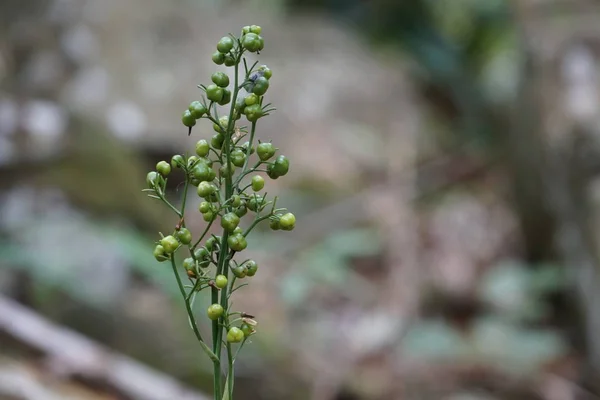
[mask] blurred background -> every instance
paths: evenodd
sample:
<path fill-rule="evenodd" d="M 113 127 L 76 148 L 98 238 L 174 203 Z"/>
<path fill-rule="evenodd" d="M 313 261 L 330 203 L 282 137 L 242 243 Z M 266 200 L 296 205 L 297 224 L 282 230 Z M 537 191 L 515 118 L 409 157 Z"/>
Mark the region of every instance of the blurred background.
<path fill-rule="evenodd" d="M 279 110 L 259 124 L 259 139 L 271 139 L 291 159 L 292 169 L 286 179 L 268 182 L 269 188 L 299 218 L 295 231 L 284 235 L 264 229 L 253 236 L 247 253 L 261 265 L 250 286 L 237 293 L 236 307 L 257 316 L 259 331 L 237 361 L 236 399 L 397 400 L 573 400 L 598 398 L 600 361 L 600 4 L 593 0 L 301 0 L 2 0 L 0 8 L 0 399 L 38 400 L 71 399 L 209 399 L 212 367 L 193 339 L 170 268 L 153 260 L 153 240 L 177 223 L 164 207 L 143 195 L 146 173 L 160 160 L 190 150 L 197 139 L 211 137 L 210 124 L 199 124 L 189 139 L 179 117 L 217 67 L 209 59 L 220 36 L 250 24 L 262 25 L 266 46 L 259 59 L 274 71 L 268 98 Z M 199 214 L 186 220 L 195 231 L 205 226 Z M 173 202 L 182 200 L 173 187 Z"/>

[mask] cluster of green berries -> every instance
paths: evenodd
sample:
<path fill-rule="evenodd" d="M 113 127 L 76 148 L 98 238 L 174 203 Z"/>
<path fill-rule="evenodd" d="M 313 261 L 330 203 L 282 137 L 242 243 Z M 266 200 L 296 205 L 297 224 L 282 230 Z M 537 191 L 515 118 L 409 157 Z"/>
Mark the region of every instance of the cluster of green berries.
<path fill-rule="evenodd" d="M 199 85 L 203 92 L 200 100 L 192 101 L 182 115 L 182 122 L 190 135 L 198 120 L 205 119 L 211 124 L 214 132 L 210 138 L 197 140 L 192 155 L 174 155 L 171 160 L 157 162 L 155 171 L 148 172 L 147 183 L 150 197 L 160 199 L 177 212 L 180 220 L 171 234 L 162 237 L 155 245 L 154 256 L 158 262 L 170 260 L 175 263 L 174 254 L 181 248 L 187 248 L 189 252 L 182 265 L 193 284 L 192 289 L 197 291 L 207 288 L 232 293 L 236 280 L 253 277 L 259 267 L 253 259 L 238 263 L 233 256 L 248 247 L 247 236 L 258 223 L 268 220 L 271 230 L 294 230 L 296 217 L 284 208 L 276 208 L 277 197 L 269 201 L 265 192 L 266 179 L 277 179 L 289 173 L 290 161 L 270 142 L 254 142 L 256 122 L 274 110 L 263 101 L 273 72 L 266 66 L 254 64 L 249 69 L 243 56 L 245 52 L 258 53 L 265 47 L 259 25 L 244 26 L 240 37 L 226 36 L 220 39 L 212 56 L 213 63 L 236 68 L 232 79 L 224 72 L 215 72 L 210 76 L 212 82 L 209 86 Z M 206 231 L 217 220 L 222 230 L 221 236 L 211 235 L 204 241 L 205 234 L 194 241 L 192 233 L 185 226 L 184 210 L 178 210 L 164 197 L 168 176 L 175 170 L 181 170 L 185 177 L 185 189 L 194 188 L 200 199 L 198 210 L 207 224 Z M 226 309 L 227 301 L 208 306 L 207 317 L 228 327 L 227 341 L 235 343 L 254 333 L 255 321 L 251 318 L 242 317 L 239 328 L 228 319 L 233 313 Z M 254 220 L 246 229 L 242 228 L 242 218 L 248 214 L 253 214 Z M 243 63 L 245 71 L 244 79 L 238 83 L 238 68 Z M 227 115 L 219 115 L 218 106 L 229 105 Z M 242 115 L 250 123 L 251 127 L 241 125 Z"/>

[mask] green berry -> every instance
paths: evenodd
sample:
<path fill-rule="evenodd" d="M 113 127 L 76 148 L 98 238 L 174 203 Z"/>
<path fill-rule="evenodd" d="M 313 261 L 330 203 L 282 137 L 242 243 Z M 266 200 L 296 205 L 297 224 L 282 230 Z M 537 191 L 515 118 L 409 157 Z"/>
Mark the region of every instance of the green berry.
<path fill-rule="evenodd" d="M 265 185 L 265 182 L 263 177 L 259 175 L 255 175 L 254 177 L 253 175 L 251 182 L 251 186 L 253 191 L 257 192 L 263 189 Z"/>
<path fill-rule="evenodd" d="M 236 327 L 231 327 L 233 328 L 230 328 L 227 334 L 227 341 L 230 343 L 237 343 L 241 342 L 244 338 L 244 334 L 242 330 Z"/>
<path fill-rule="evenodd" d="M 220 65 L 222 65 L 223 64 L 225 59 L 225 55 L 222 53 L 218 51 L 212 54 L 212 60 L 215 64 Z"/>
<path fill-rule="evenodd" d="M 251 197 L 248 203 L 247 208 L 252 211 L 256 212 L 261 210 L 265 203 L 265 201 L 262 196 L 256 195 Z"/>
<path fill-rule="evenodd" d="M 240 328 L 246 338 L 252 335 L 255 331 L 251 326 L 245 323 L 243 323 Z"/>
<path fill-rule="evenodd" d="M 244 26 L 242 29 L 242 35 L 246 34 L 250 32 L 250 26 Z"/>
<path fill-rule="evenodd" d="M 246 117 L 250 122 L 255 122 L 262 117 L 264 113 L 261 106 L 258 104 L 254 104 L 250 106 L 246 106 L 244 110 Z"/>
<path fill-rule="evenodd" d="M 228 104 L 231 100 L 231 95 L 232 97 L 231 91 L 227 89 L 223 89 L 223 95 L 222 99 L 217 103 L 220 105 L 224 105 Z"/>
<path fill-rule="evenodd" d="M 208 307 L 207 312 L 209 319 L 213 320 L 217 320 L 223 315 L 224 311 L 223 307 L 219 304 L 213 304 Z"/>
<path fill-rule="evenodd" d="M 198 196 L 203 197 L 201 198 L 206 198 L 215 193 L 215 186 L 209 183 L 210 182 L 203 181 L 198 185 L 197 192 Z"/>
<path fill-rule="evenodd" d="M 217 44 L 217 49 L 219 53 L 225 54 L 231 51 L 234 45 L 234 40 L 230 37 L 226 36 L 221 38 Z"/>
<path fill-rule="evenodd" d="M 274 230 L 275 231 L 281 229 L 281 227 L 278 219 L 274 219 L 270 220 L 270 229 Z"/>
<path fill-rule="evenodd" d="M 248 154 L 248 148 L 250 145 L 248 141 L 242 145 L 242 149 L 245 154 Z M 250 146 L 250 154 L 254 154 L 256 149 L 255 148 L 253 145 L 251 148 Z"/>
<path fill-rule="evenodd" d="M 272 166 L 272 172 L 278 176 L 283 176 L 287 174 L 289 170 L 289 160 L 286 156 L 282 155 L 281 155 L 276 158 L 276 159 L 273 165 Z"/>
<path fill-rule="evenodd" d="M 204 157 L 208 155 L 209 153 L 209 144 L 206 140 L 202 139 L 196 143 L 195 150 L 196 154 L 200 157 Z"/>
<path fill-rule="evenodd" d="M 181 119 L 183 124 L 187 127 L 191 127 L 195 126 L 196 122 L 196 118 L 194 116 L 189 110 L 185 110 L 182 115 Z"/>
<path fill-rule="evenodd" d="M 258 95 L 254 93 L 252 93 L 250 94 L 244 98 L 244 102 L 246 106 L 250 106 L 258 103 L 259 99 Z"/>
<path fill-rule="evenodd" d="M 171 164 L 172 168 L 181 168 L 185 166 L 186 165 L 185 162 L 184 158 L 180 155 L 174 155 L 171 160 Z"/>
<path fill-rule="evenodd" d="M 200 162 L 194 166 L 191 172 L 193 177 L 201 182 L 207 181 L 211 181 L 210 176 L 211 176 L 210 172 L 211 168 L 206 164 L 202 162 Z"/>
<path fill-rule="evenodd" d="M 217 275 L 215 279 L 215 286 L 216 284 L 217 288 L 222 289 L 226 287 L 228 283 L 228 280 L 226 276 L 222 275 Z"/>
<path fill-rule="evenodd" d="M 241 218 L 242 217 L 247 214 L 247 208 L 245 204 L 242 205 L 242 206 L 235 208 L 235 210 L 234 211 L 237 216 Z"/>
<path fill-rule="evenodd" d="M 171 167 L 169 163 L 165 161 L 161 161 L 156 164 L 156 169 L 162 176 L 166 176 L 169 175 L 171 171 Z"/>
<path fill-rule="evenodd" d="M 211 75 L 211 79 L 213 83 L 222 88 L 226 88 L 229 85 L 230 81 L 228 76 L 224 73 L 219 71 L 220 72 L 216 72 Z"/>
<path fill-rule="evenodd" d="M 190 156 L 187 161 L 187 167 L 190 168 L 194 166 L 199 160 L 199 157 L 195 156 Z"/>
<path fill-rule="evenodd" d="M 219 169 L 219 172 L 222 177 L 232 177 L 235 171 L 235 165 L 232 164 L 234 163 L 229 163 L 231 164 L 221 166 Z"/>
<path fill-rule="evenodd" d="M 230 154 L 230 159 L 233 165 L 237 167 L 243 167 L 244 163 L 245 163 L 246 157 L 245 153 L 240 149 L 236 149 Z"/>
<path fill-rule="evenodd" d="M 244 236 L 243 235 L 238 233 L 239 234 L 234 234 L 228 237 L 228 243 L 230 248 L 235 251 L 240 251 L 244 250 L 247 246 L 247 242 Z"/>
<path fill-rule="evenodd" d="M 205 247 L 208 251 L 212 251 L 214 248 L 217 242 L 217 238 L 216 240 L 214 236 L 211 236 L 211 237 L 207 239 L 205 243 Z"/>
<path fill-rule="evenodd" d="M 234 207 L 239 207 L 242 203 L 242 201 L 239 195 L 234 195 L 233 197 L 232 195 L 231 205 Z"/>
<path fill-rule="evenodd" d="M 159 181 L 159 176 L 157 172 L 153 171 L 152 171 L 147 174 L 146 181 L 149 188 L 154 188 L 157 184 Z"/>
<path fill-rule="evenodd" d="M 245 266 L 247 270 L 246 274 L 251 277 L 255 275 L 257 271 L 258 267 L 256 262 L 253 260 L 249 260 L 245 265 Z"/>
<path fill-rule="evenodd" d="M 267 91 L 269 87 L 269 81 L 266 77 L 262 76 L 258 78 L 257 78 L 252 89 L 252 93 L 256 94 L 256 95 L 260 96 L 264 95 Z"/>
<path fill-rule="evenodd" d="M 286 213 L 280 217 L 279 222 L 281 229 L 288 231 L 294 230 L 296 219 L 293 213 Z"/>
<path fill-rule="evenodd" d="M 233 268 L 232 267 L 232 272 L 236 278 L 242 279 L 246 277 L 247 273 L 247 268 L 244 266 L 237 266 Z"/>
<path fill-rule="evenodd" d="M 265 161 L 269 159 L 275 155 L 276 151 L 276 150 L 272 143 L 267 142 L 263 142 L 258 145 L 257 150 L 257 154 L 258 156 L 261 161 Z"/>
<path fill-rule="evenodd" d="M 176 236 L 180 243 L 184 244 L 185 245 L 190 244 L 192 239 L 192 234 L 187 228 L 183 227 L 176 232 Z"/>
<path fill-rule="evenodd" d="M 262 36 L 259 36 L 259 51 L 263 50 L 264 46 L 264 40 Z"/>
<path fill-rule="evenodd" d="M 236 62 L 234 58 L 230 55 L 226 55 L 224 61 L 224 65 L 228 67 L 234 66 Z"/>
<path fill-rule="evenodd" d="M 232 233 L 237 227 L 240 221 L 240 219 L 235 213 L 231 212 L 228 213 L 222 216 L 221 221 L 221 227 L 225 229 L 228 232 Z"/>
<path fill-rule="evenodd" d="M 175 251 L 179 246 L 179 242 L 174 236 L 170 235 L 167 236 L 161 239 L 160 244 L 163 248 L 166 254 L 171 254 L 175 252 Z"/>
<path fill-rule="evenodd" d="M 259 51 L 261 45 L 259 35 L 258 35 L 254 33 L 250 32 L 246 34 L 245 34 L 242 39 L 242 46 L 250 52 L 254 52 Z"/>
<path fill-rule="evenodd" d="M 209 254 L 208 250 L 206 248 L 202 247 L 200 248 L 199 248 L 194 251 L 194 256 L 197 260 L 202 261 L 203 261 L 208 258 Z"/>
<path fill-rule="evenodd" d="M 213 130 L 218 133 L 224 133 L 221 131 L 223 131 L 227 130 L 229 122 L 229 117 L 227 116 L 223 116 L 219 118 L 219 124 L 215 123 L 213 125 Z"/>
<path fill-rule="evenodd" d="M 221 149 L 224 143 L 225 138 L 223 134 L 221 133 L 217 133 L 211 137 L 211 146 L 215 149 Z"/>
<path fill-rule="evenodd" d="M 160 262 L 166 261 L 169 258 L 166 254 L 163 246 L 161 245 L 156 245 L 154 249 L 153 254 L 156 260 Z"/>
<path fill-rule="evenodd" d="M 189 257 L 184 259 L 182 264 L 185 270 L 188 271 L 193 271 L 195 270 L 196 262 L 192 257 Z"/>
<path fill-rule="evenodd" d="M 272 70 L 265 65 L 261 65 L 258 70 L 263 72 L 263 76 L 267 79 L 270 79 L 272 76 Z"/>
<path fill-rule="evenodd" d="M 206 107 L 199 101 L 194 101 L 189 105 L 189 110 L 196 120 L 202 117 L 207 111 Z"/>
<path fill-rule="evenodd" d="M 202 214 L 203 216 L 203 220 L 207 222 L 210 222 L 214 220 L 214 215 L 212 211 L 208 211 L 208 212 Z"/>
<path fill-rule="evenodd" d="M 212 207 L 210 203 L 205 201 L 201 202 L 198 208 L 200 213 L 205 213 L 209 211 L 212 211 Z"/>
<path fill-rule="evenodd" d="M 259 35 L 261 35 L 260 34 L 262 30 L 260 26 L 256 25 L 251 25 L 249 28 L 249 32 Z"/>
<path fill-rule="evenodd" d="M 214 84 L 212 84 L 206 87 L 206 95 L 209 100 L 217 103 L 222 100 L 223 96 L 223 88 L 220 87 Z"/>

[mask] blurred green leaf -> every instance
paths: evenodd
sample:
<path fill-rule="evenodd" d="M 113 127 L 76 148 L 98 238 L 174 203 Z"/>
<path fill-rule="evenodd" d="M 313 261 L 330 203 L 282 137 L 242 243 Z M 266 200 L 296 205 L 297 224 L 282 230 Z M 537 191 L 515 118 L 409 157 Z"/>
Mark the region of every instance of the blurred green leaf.
<path fill-rule="evenodd" d="M 446 323 L 442 321 L 422 321 L 416 323 L 410 327 L 402 343 L 402 350 L 404 355 L 420 358 L 449 359 L 460 357 L 464 357 L 468 351 L 468 347 L 467 343 L 456 330 Z"/>

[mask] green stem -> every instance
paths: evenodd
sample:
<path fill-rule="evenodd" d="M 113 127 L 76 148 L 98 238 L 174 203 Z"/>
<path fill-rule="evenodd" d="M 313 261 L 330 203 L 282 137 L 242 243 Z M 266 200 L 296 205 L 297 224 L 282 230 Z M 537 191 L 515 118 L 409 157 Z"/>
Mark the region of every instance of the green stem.
<path fill-rule="evenodd" d="M 184 219 L 186 204 L 187 197 L 189 185 L 189 178 L 186 173 L 183 196 L 181 209 L 180 213 L 183 220 L 183 222 L 182 226 L 185 226 L 185 219 Z"/>
<path fill-rule="evenodd" d="M 246 230 L 243 234 L 243 236 L 247 236 L 252 230 L 255 227 L 261 222 L 265 220 L 270 218 L 270 215 L 266 215 L 259 218 L 256 218 L 253 222 Z"/>
<path fill-rule="evenodd" d="M 181 218 L 183 217 L 183 215 L 181 211 L 179 210 L 168 201 L 164 195 L 165 194 L 160 194 L 160 199 L 172 210 Z"/>
<path fill-rule="evenodd" d="M 238 84 L 238 67 L 243 51 L 240 50 L 236 62 L 234 69 L 234 90 L 230 110 L 228 123 L 223 150 L 225 154 L 225 162 L 230 166 L 230 155 L 231 137 L 235 123 L 234 119 L 235 105 L 239 91 Z M 228 232 L 224 230 L 222 236 L 217 268 L 217 274 L 222 274 L 229 278 L 229 272 L 227 267 L 228 253 Z M 218 355 L 221 354 L 223 330 L 222 324 L 213 323 L 213 352 Z M 221 377 L 220 364 L 219 368 L 215 365 L 214 375 L 215 374 L 214 382 L 215 400 L 220 400 L 221 390 L 220 375 Z M 233 191 L 232 177 L 227 175 L 225 181 L 225 201 L 232 197 Z M 220 303 L 226 311 L 228 308 L 227 286 L 221 292 L 221 299 Z M 213 302 L 217 302 L 218 298 L 218 292 L 213 288 L 212 296 Z M 229 368 L 233 367 L 231 361 L 229 361 Z M 231 205 L 226 208 L 231 210 Z"/>
<path fill-rule="evenodd" d="M 221 373 L 220 362 L 213 362 L 213 380 L 214 400 L 221 400 Z M 220 348 L 217 348 L 218 341 L 214 340 L 218 337 L 220 327 L 219 326 L 219 321 L 215 319 L 212 323 L 213 352 L 220 356 Z M 211 287 L 211 296 L 212 304 L 218 303 L 218 291 L 215 287 Z"/>
<path fill-rule="evenodd" d="M 235 360 L 233 356 L 232 351 L 231 344 L 228 343 L 227 346 L 228 364 L 227 387 L 229 399 L 230 400 L 234 399 L 233 398 L 234 372 L 234 362 Z"/>
<path fill-rule="evenodd" d="M 181 294 L 184 300 L 189 320 L 193 331 L 202 348 L 214 363 L 220 363 L 219 359 L 214 352 L 210 350 L 204 341 L 198 329 L 196 321 L 194 316 L 189 302 L 187 299 L 186 293 L 180 277 L 176 267 L 175 261 L 173 257 L 171 257 L 171 263 L 174 274 Z"/>

